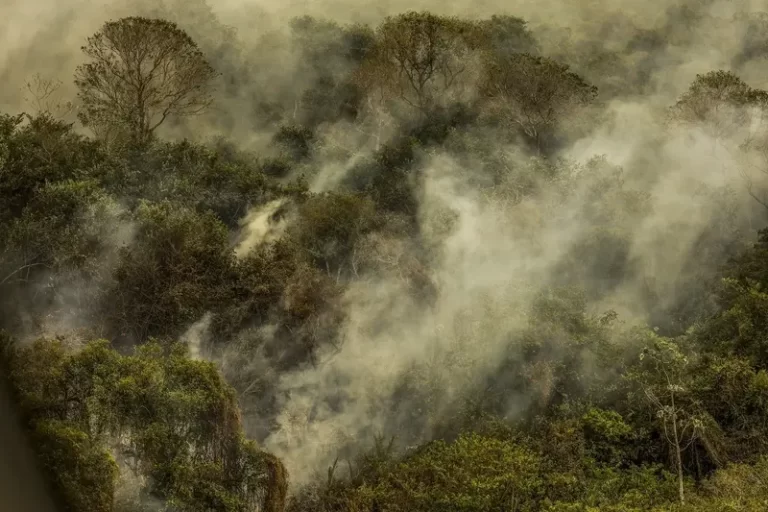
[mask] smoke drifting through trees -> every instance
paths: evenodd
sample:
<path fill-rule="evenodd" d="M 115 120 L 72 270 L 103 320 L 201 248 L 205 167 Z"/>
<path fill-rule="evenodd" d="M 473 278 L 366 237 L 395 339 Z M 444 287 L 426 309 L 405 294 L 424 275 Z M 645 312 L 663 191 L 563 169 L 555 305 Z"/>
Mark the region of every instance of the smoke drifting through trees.
<path fill-rule="evenodd" d="M 527 421 L 574 397 L 588 402 L 623 373 L 604 354 L 638 348 L 629 328 L 642 325 L 676 337 L 720 308 L 711 298 L 722 265 L 750 245 L 765 221 L 762 149 L 766 55 L 756 34 L 768 2 L 680 2 L 522 2 L 506 13 L 491 3 L 442 5 L 407 3 L 431 12 L 400 15 L 397 2 L 354 10 L 341 1 L 283 7 L 268 3 L 208 8 L 203 2 L 114 4 L 95 19 L 80 15 L 67 33 L 82 35 L 52 66 L 27 70 L 20 63 L 50 53 L 50 41 L 70 20 L 63 6 L 34 35 L 11 32 L 0 75 L 12 82 L 39 70 L 68 85 L 78 60 L 77 49 L 111 14 L 167 17 L 189 33 L 219 75 L 211 109 L 194 118 L 169 120 L 157 128 L 163 139 L 189 137 L 210 147 L 159 142 L 140 155 L 118 156 L 78 138 L 79 156 L 64 155 L 24 183 L 0 182 L 0 192 L 22 197 L 2 208 L 10 222 L 4 232 L 10 312 L 26 304 L 62 335 L 70 325 L 86 326 L 120 344 L 144 343 L 150 337 L 191 340 L 195 359 L 203 354 L 215 361 L 238 392 L 246 431 L 285 462 L 294 490 L 313 481 L 339 458 L 353 458 L 378 435 L 398 437 L 397 448 L 453 437 L 485 414 L 510 422 Z M 0 149 L 0 161 L 18 166 L 30 146 L 44 163 L 52 150 L 45 137 L 66 127 L 38 118 L 37 125 Z M 21 104 L 21 91 L 2 98 L 11 113 Z M 307 9 L 328 18 L 287 20 Z M 39 262 L 47 271 L 22 274 L 15 273 Z M 32 287 L 45 288 L 49 303 L 41 303 Z M 82 222 L 66 223 L 72 211 L 84 212 Z M 34 244 L 35 239 L 56 241 L 53 250 Z M 38 328 L 8 324 L 24 335 Z M 118 226 L 131 236 L 107 237 Z M 63 183 L 44 184 L 55 171 Z M 659 384 L 643 373 L 645 389 Z M 80 183 L 84 174 L 100 185 Z M 685 460 L 673 467 L 682 476 Z"/>

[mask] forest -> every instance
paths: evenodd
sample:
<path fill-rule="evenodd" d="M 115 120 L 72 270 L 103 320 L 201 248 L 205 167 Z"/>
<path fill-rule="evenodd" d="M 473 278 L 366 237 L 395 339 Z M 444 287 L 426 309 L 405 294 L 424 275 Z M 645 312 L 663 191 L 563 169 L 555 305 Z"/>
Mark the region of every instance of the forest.
<path fill-rule="evenodd" d="M 8 30 L 1 30 L 0 90 L 0 372 L 54 501 L 63 512 L 754 512 L 768 510 L 768 1 L 701 0 L 489 2 L 383 2 L 367 6 L 346 0 L 299 3 L 178 1 L 50 2 L 36 14 L 31 6 L 0 7 Z"/>

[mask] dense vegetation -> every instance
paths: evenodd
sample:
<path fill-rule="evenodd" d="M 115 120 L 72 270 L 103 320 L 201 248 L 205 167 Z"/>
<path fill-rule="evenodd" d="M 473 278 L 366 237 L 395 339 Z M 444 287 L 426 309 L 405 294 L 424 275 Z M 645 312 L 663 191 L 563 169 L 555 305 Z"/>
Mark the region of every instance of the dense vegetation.
<path fill-rule="evenodd" d="M 206 10 L 198 17 L 137 6 L 138 16 L 109 21 L 83 47 L 87 61 L 74 71 L 79 94 L 64 111 L 49 102 L 54 84 L 37 80 L 37 111 L 0 116 L 0 338 L 2 367 L 52 489 L 65 511 L 527 511 L 532 512 L 755 511 L 768 509 L 768 238 L 765 195 L 768 92 L 750 86 L 731 69 L 702 73 L 661 110 L 648 104 L 631 115 L 653 127 L 623 167 L 600 155 L 577 162 L 568 151 L 577 141 L 595 139 L 603 149 L 617 102 L 637 106 L 652 89 L 652 57 L 667 47 L 688 48 L 697 38 L 667 23 L 654 31 L 636 28 L 619 50 L 579 43 L 545 54 L 555 36 L 508 14 L 475 21 L 415 11 L 388 17 L 375 27 L 299 17 L 249 51 Z M 746 34 L 732 69 L 768 56 L 768 39 L 755 35 L 768 13 L 752 14 L 730 21 Z M 239 101 L 254 108 L 241 113 L 253 133 L 266 134 L 256 145 L 201 136 L 213 127 L 243 130 L 214 106 Z M 256 53 L 287 51 L 293 85 L 271 88 Z M 712 22 L 691 5 L 668 18 Z M 628 68 L 639 47 L 649 60 Z"/>

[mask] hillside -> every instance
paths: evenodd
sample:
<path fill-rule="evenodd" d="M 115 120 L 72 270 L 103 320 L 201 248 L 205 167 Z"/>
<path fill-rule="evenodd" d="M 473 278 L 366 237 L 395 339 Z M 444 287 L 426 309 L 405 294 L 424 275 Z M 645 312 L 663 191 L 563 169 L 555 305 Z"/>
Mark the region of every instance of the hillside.
<path fill-rule="evenodd" d="M 528 2 L 463 4 L 387 3 L 361 7 L 339 0 L 304 5 L 167 0 L 115 2 L 96 8 L 87 0 L 70 0 L 55 6 L 0 7 L 9 23 L 0 73 L 6 86 L 0 99 L 0 362 L 43 476 L 63 511 L 126 512 L 292 511 L 739 512 L 768 510 L 768 77 L 768 1 Z"/>

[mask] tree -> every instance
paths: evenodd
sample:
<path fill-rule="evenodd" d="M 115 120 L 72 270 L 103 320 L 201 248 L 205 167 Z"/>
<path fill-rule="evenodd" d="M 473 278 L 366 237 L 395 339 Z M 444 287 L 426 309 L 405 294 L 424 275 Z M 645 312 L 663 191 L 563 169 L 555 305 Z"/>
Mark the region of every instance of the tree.
<path fill-rule="evenodd" d="M 649 333 L 651 343 L 640 353 L 640 360 L 643 367 L 638 374 L 630 374 L 639 380 L 644 396 L 653 409 L 662 428 L 662 438 L 669 444 L 674 456 L 678 487 L 678 498 L 681 504 L 685 504 L 683 452 L 693 445 L 697 440 L 708 435 L 707 429 L 711 427 L 716 428 L 709 415 L 699 407 L 697 402 L 690 397 L 691 391 L 690 387 L 689 360 L 673 341 L 657 337 L 653 334 Z"/>
<path fill-rule="evenodd" d="M 75 82 L 80 91 L 79 95 L 84 105 L 79 117 L 85 125 L 105 134 L 126 132 L 134 143 L 146 143 L 158 127 L 170 116 L 187 116 L 200 113 L 211 104 L 209 85 L 216 74 L 194 41 L 174 23 L 164 20 L 139 17 L 129 17 L 106 23 L 99 32 L 89 38 L 82 50 L 92 61 L 77 67 Z"/>
<path fill-rule="evenodd" d="M 768 229 L 764 229 L 759 232 L 757 241 L 752 248 L 733 260 L 725 270 L 725 275 L 716 294 L 717 305 L 720 313 L 711 317 L 697 332 L 699 343 L 713 353 L 723 356 L 731 355 L 746 359 L 757 369 L 768 369 L 768 346 L 765 341 L 768 337 L 768 318 L 765 313 L 768 308 L 768 263 Z"/>
<path fill-rule="evenodd" d="M 0 234 L 0 306 L 0 310 L 11 311 L 15 308 L 22 309 L 31 315 L 33 325 L 45 318 L 44 322 L 57 322 L 61 319 L 77 316 L 83 321 L 88 317 L 85 312 L 98 303 L 98 283 L 108 272 L 105 263 L 113 252 L 114 244 L 120 243 L 128 232 L 121 223 L 122 213 L 117 204 L 91 181 L 52 182 L 38 190 L 20 216 Z M 17 315 L 1 315 L 0 324 L 7 328 L 20 325 Z"/>
<path fill-rule="evenodd" d="M 93 271 L 99 256 L 103 255 L 109 241 L 109 234 L 114 231 L 119 219 L 120 210 L 116 203 L 91 181 L 66 181 L 46 185 L 40 189 L 23 211 L 20 217 L 10 226 L 6 250 L 16 250 L 19 266 L 42 266 L 62 273 L 76 270 Z"/>
<path fill-rule="evenodd" d="M 498 55 L 507 56 L 517 53 L 527 53 L 536 54 L 538 49 L 536 41 L 525 20 L 514 16 L 504 15 L 493 15 L 492 17 L 477 23 L 477 35 L 481 46 Z"/>
<path fill-rule="evenodd" d="M 33 76 L 26 84 L 26 89 L 28 93 L 25 98 L 25 102 L 31 107 L 33 113 L 37 116 L 47 114 L 58 120 L 67 118 L 75 109 L 73 102 L 60 100 L 60 89 L 62 85 L 61 81 L 46 78 L 38 73 Z"/>
<path fill-rule="evenodd" d="M 560 64 L 550 59 L 523 53 L 491 56 L 486 66 L 484 79 L 481 85 L 481 91 L 486 100 L 487 111 L 503 123 L 508 123 L 519 128 L 537 152 L 542 153 L 548 138 L 553 135 L 563 120 L 577 109 L 590 103 L 597 96 L 597 88 L 589 84 L 578 75 L 570 71 L 567 65 Z"/>
<path fill-rule="evenodd" d="M 0 218 L 4 220 L 19 216 L 38 190 L 47 184 L 71 180 L 81 180 L 93 177 L 108 164 L 105 154 L 96 142 L 75 133 L 70 124 L 55 119 L 49 114 L 44 114 L 33 117 L 18 115 L 14 116 L 0 115 Z"/>
<path fill-rule="evenodd" d="M 748 193 L 761 205 L 768 208 L 768 202 L 765 197 L 765 178 L 755 180 L 749 168 L 757 170 L 758 174 L 768 174 L 768 135 L 766 119 L 768 112 L 768 92 L 751 87 L 733 72 L 718 70 L 697 76 L 688 89 L 670 110 L 671 121 L 679 125 L 698 127 L 714 140 L 712 147 L 713 156 L 717 157 L 717 149 L 728 140 L 748 154 L 739 170 L 746 183 Z M 756 161 L 748 156 L 758 156 Z"/>
<path fill-rule="evenodd" d="M 287 489 L 287 474 L 281 462 L 244 437 L 236 396 L 212 363 L 190 360 L 184 344 L 162 345 L 152 341 L 140 347 L 131 355 L 118 354 L 105 340 L 94 341 L 70 350 L 63 339 L 51 340 L 41 339 L 26 345 L 5 345 L 0 364 L 7 365 L 10 382 L 27 425 L 32 433 L 41 466 L 68 511 L 89 510 L 111 512 L 118 478 L 134 475 L 141 484 L 139 496 L 163 502 L 163 509 L 184 512 L 222 511 L 243 512 L 257 509 L 272 512 L 282 511 Z"/>
<path fill-rule="evenodd" d="M 155 204 L 144 203 L 136 211 L 137 231 L 132 245 L 121 248 L 112 286 L 107 292 L 104 308 L 104 315 L 116 337 L 141 342 L 152 336 L 158 337 L 179 335 L 185 327 L 199 320 L 206 311 L 212 311 L 225 300 L 231 275 L 234 256 L 228 244 L 228 234 L 225 226 L 211 213 L 201 214 L 168 201 Z"/>
<path fill-rule="evenodd" d="M 342 119 L 351 120 L 356 118 L 362 105 L 363 95 L 360 86 L 354 80 L 355 72 L 370 50 L 374 42 L 374 34 L 372 29 L 366 25 L 339 26 L 334 23 L 318 20 L 307 16 L 293 20 L 291 24 L 292 33 L 298 53 L 300 75 L 312 80 L 294 104 L 293 118 L 310 127 L 317 126 L 324 122 L 332 122 Z"/>
<path fill-rule="evenodd" d="M 352 270 L 352 260 L 355 244 L 362 236 L 376 228 L 380 221 L 377 217 L 374 203 L 368 196 L 348 193 L 326 193 L 311 196 L 299 207 L 300 223 L 289 228 L 288 233 L 317 268 L 325 270 L 328 276 L 338 279 L 342 273 L 347 274 Z"/>
<path fill-rule="evenodd" d="M 765 108 L 768 104 L 768 92 L 752 88 L 732 72 L 719 70 L 699 75 L 671 109 L 672 119 L 678 123 L 690 125 L 699 125 L 710 135 L 717 140 L 734 135 L 739 130 L 747 125 L 750 119 L 750 107 Z"/>
<path fill-rule="evenodd" d="M 449 510 L 471 512 L 539 510 L 538 503 L 544 490 L 541 456 L 528 447 L 510 440 L 472 433 L 464 433 L 449 443 L 440 440 L 431 442 L 406 455 L 399 460 L 393 458 L 392 443 L 384 443 L 378 439 L 372 451 L 359 457 L 355 464 L 349 463 L 350 479 L 345 481 L 335 475 L 338 469 L 336 463 L 329 468 L 327 480 L 295 496 L 287 510 L 294 512 L 317 510 L 343 510 L 368 511 L 373 510 L 435 512 Z"/>
<path fill-rule="evenodd" d="M 93 442 L 85 432 L 66 422 L 55 421 L 42 421 L 36 425 L 32 435 L 41 465 L 64 503 L 64 510 L 71 512 L 86 510 L 97 512 L 112 512 L 118 469 L 114 459 L 105 448 Z"/>
<path fill-rule="evenodd" d="M 473 33 L 473 25 L 455 18 L 439 17 L 427 12 L 410 12 L 394 17 L 388 17 L 376 30 L 376 41 L 359 71 L 358 79 L 367 91 L 380 91 L 383 99 L 398 99 L 425 115 L 441 101 L 454 100 L 464 92 L 462 78 L 469 74 L 469 54 L 471 50 L 470 39 Z"/>

